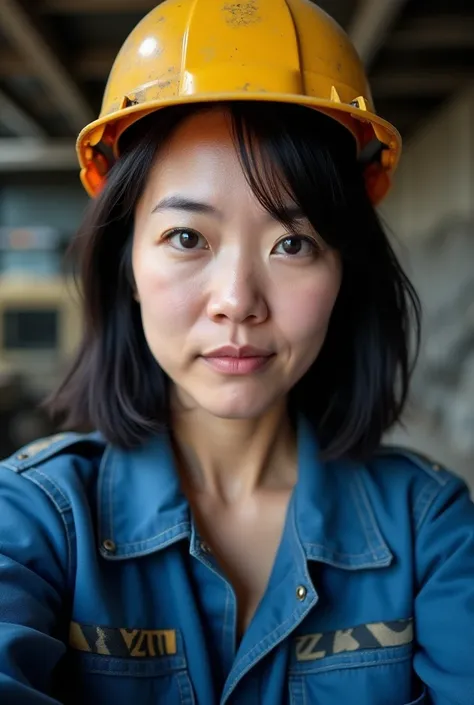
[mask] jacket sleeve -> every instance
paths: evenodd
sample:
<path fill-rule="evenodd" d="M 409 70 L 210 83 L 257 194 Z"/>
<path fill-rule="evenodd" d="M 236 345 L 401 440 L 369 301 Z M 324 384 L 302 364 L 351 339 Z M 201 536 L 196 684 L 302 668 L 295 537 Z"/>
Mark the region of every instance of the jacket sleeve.
<path fill-rule="evenodd" d="M 0 702 L 12 705 L 57 705 L 58 701 L 50 695 L 52 672 L 65 651 L 65 645 L 58 635 L 58 626 L 63 608 L 61 596 L 67 583 L 68 548 L 67 535 L 61 515 L 45 492 L 28 479 L 0 465 Z"/>
<path fill-rule="evenodd" d="M 434 705 L 473 705 L 474 701 L 474 507 L 467 488 L 461 479 L 443 473 L 441 484 L 436 487 L 427 487 L 422 497 L 425 507 L 417 539 L 416 552 L 418 579 L 418 592 L 415 602 L 415 625 L 418 647 L 414 662 L 415 670 L 428 689 L 428 701 Z"/>

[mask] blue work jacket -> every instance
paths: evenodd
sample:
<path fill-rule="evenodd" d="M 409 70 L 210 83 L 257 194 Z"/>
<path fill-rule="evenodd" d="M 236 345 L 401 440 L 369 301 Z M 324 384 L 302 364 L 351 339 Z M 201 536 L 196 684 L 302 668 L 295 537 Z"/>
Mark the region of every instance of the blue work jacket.
<path fill-rule="evenodd" d="M 364 464 L 345 460 L 321 463 L 314 434 L 305 420 L 298 427 L 299 478 L 291 498 L 280 544 L 267 589 L 242 640 L 236 641 L 236 595 L 206 544 L 200 538 L 176 472 L 169 440 L 165 433 L 134 450 L 122 450 L 106 444 L 99 435 L 64 434 L 33 444 L 0 464 L 0 703 L 7 705 L 174 705 L 408 705 L 474 705 L 474 508 L 466 487 L 457 476 L 413 453 L 391 448 L 382 449 Z"/>

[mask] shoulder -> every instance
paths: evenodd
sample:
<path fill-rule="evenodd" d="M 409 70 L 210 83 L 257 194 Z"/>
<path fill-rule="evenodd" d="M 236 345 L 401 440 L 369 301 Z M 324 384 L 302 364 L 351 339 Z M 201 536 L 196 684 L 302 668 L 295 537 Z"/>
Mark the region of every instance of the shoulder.
<path fill-rule="evenodd" d="M 379 448 L 374 455 L 371 463 L 380 471 L 388 473 L 403 473 L 407 476 L 420 481 L 434 486 L 443 487 L 449 483 L 460 479 L 454 471 L 448 468 L 441 462 L 437 459 L 417 450 L 401 446 L 384 445 Z"/>
<path fill-rule="evenodd" d="M 98 433 L 84 434 L 70 432 L 57 434 L 49 437 L 38 439 L 19 449 L 11 456 L 0 461 L 0 485 L 22 486 L 23 480 L 28 480 L 42 489 L 56 505 L 60 511 L 64 511 L 70 503 L 70 498 L 80 485 L 88 485 L 95 480 L 106 443 Z"/>
<path fill-rule="evenodd" d="M 69 432 L 60 433 L 47 437 L 38 439 L 17 450 L 14 454 L 0 461 L 0 466 L 18 474 L 22 474 L 41 465 L 46 465 L 50 468 L 72 455 L 79 457 L 90 457 L 92 449 L 103 451 L 105 444 L 99 433 L 84 434 Z"/>
<path fill-rule="evenodd" d="M 437 459 L 413 449 L 400 446 L 381 446 L 365 465 L 366 485 L 369 493 L 398 516 L 403 516 L 403 509 L 408 510 L 415 529 L 420 529 L 437 506 L 452 502 L 453 497 L 462 496 L 466 502 L 471 503 L 469 489 L 464 479 L 452 469 L 447 467 Z"/>
<path fill-rule="evenodd" d="M 105 445 L 97 434 L 64 433 L 34 441 L 0 462 L 0 535 L 1 553 L 16 564 L 32 566 L 49 579 L 54 573 L 54 582 L 62 586 L 62 571 L 72 576 L 75 564 L 74 539 L 78 517 L 88 517 L 96 489 L 98 470 Z M 18 527 L 21 527 L 21 537 L 28 537 L 28 540 L 18 540 Z M 87 530 L 87 520 L 82 519 L 82 531 Z M 61 565 L 60 574 L 55 569 Z"/>

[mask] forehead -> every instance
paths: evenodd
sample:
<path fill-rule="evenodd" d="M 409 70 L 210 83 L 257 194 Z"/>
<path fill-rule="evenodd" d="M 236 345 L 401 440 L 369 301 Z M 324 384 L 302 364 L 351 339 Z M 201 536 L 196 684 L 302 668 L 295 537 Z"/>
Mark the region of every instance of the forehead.
<path fill-rule="evenodd" d="M 177 193 L 216 205 L 239 203 L 241 208 L 249 206 L 262 208 L 252 192 L 245 177 L 232 135 L 231 117 L 225 110 L 215 109 L 191 116 L 180 125 L 166 144 L 159 152 L 148 177 L 141 207 L 147 209 L 152 208 L 160 199 Z"/>

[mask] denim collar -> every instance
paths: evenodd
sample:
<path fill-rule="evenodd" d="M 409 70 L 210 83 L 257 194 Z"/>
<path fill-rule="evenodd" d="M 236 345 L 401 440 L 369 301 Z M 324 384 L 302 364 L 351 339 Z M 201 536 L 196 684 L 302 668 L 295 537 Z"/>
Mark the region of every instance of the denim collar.
<path fill-rule="evenodd" d="M 307 560 L 324 562 L 337 567 L 350 570 L 388 566 L 394 558 L 382 535 L 370 494 L 371 485 L 367 470 L 364 465 L 345 460 L 321 463 L 319 450 L 314 431 L 307 420 L 300 417 L 297 430 L 298 444 L 298 479 L 289 509 L 293 516 L 289 516 Z M 137 557 L 161 550 L 180 540 L 191 537 L 193 530 L 190 507 L 181 489 L 174 461 L 169 435 L 163 431 L 138 449 L 124 450 L 109 445 L 103 455 L 99 476 L 99 526 L 100 550 L 105 559 L 116 560 Z"/>

